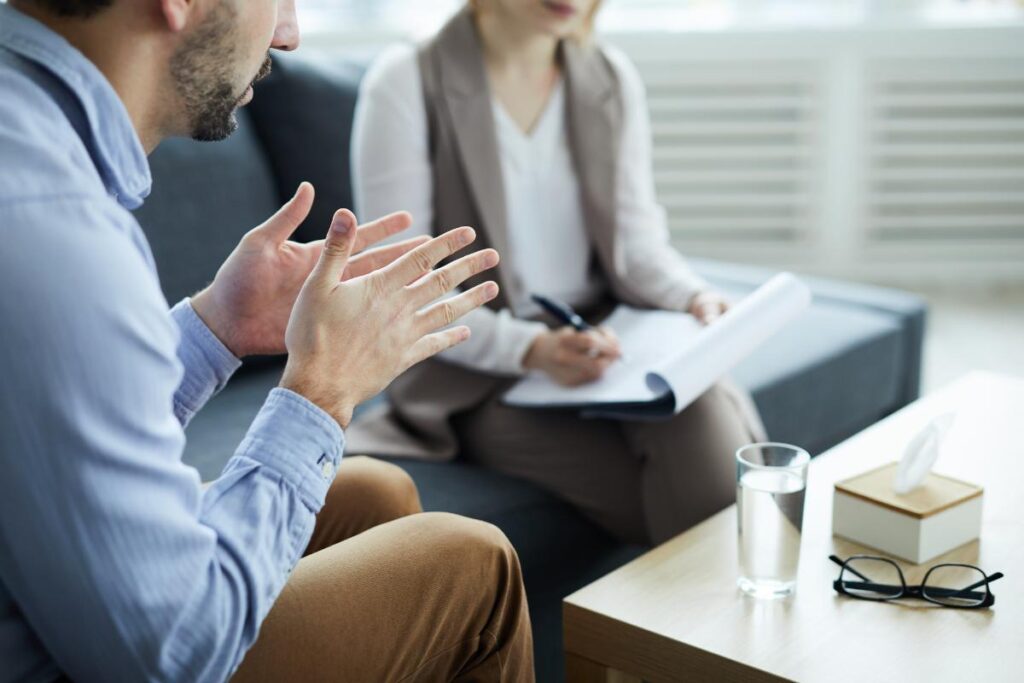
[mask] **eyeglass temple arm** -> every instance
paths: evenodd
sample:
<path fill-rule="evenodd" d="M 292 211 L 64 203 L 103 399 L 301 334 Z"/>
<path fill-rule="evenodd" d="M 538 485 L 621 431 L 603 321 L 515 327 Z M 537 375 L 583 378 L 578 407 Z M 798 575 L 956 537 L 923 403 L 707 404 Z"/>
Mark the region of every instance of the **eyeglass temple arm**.
<path fill-rule="evenodd" d="M 854 569 L 853 567 L 847 566 L 846 562 L 845 562 L 835 555 L 830 555 L 829 559 L 838 565 L 844 568 L 860 578 L 865 581 L 870 582 L 870 579 L 863 574 Z"/>
<path fill-rule="evenodd" d="M 987 578 L 977 582 L 958 591 L 955 595 L 967 592 L 979 587 L 987 583 L 991 583 L 1005 576 L 1000 572 L 996 572 Z"/>

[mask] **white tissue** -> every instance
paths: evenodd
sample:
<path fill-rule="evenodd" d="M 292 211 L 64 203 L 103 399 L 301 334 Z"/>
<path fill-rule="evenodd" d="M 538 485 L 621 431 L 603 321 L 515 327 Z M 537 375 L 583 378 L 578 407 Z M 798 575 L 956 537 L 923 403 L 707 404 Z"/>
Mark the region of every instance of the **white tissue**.
<path fill-rule="evenodd" d="M 916 435 L 909 442 L 899 463 L 893 483 L 893 490 L 900 495 L 908 493 L 922 484 L 939 456 L 946 436 L 954 421 L 956 415 L 949 413 L 938 416 L 931 421 Z"/>

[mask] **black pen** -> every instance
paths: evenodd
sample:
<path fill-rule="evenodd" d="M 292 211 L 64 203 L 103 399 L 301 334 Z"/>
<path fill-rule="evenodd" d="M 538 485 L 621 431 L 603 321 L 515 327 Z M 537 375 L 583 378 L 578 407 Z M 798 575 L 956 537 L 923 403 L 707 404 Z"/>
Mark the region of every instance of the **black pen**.
<path fill-rule="evenodd" d="M 559 321 L 564 324 L 572 327 L 579 332 L 583 332 L 596 329 L 587 322 L 567 304 L 553 300 L 542 295 L 532 294 L 531 299 Z M 619 358 L 624 362 L 629 362 L 626 356 L 623 352 Z"/>
<path fill-rule="evenodd" d="M 572 326 L 575 330 L 581 332 L 593 329 L 593 327 L 588 323 L 568 305 L 537 294 L 532 294 L 531 299 L 560 322 L 566 325 Z"/>

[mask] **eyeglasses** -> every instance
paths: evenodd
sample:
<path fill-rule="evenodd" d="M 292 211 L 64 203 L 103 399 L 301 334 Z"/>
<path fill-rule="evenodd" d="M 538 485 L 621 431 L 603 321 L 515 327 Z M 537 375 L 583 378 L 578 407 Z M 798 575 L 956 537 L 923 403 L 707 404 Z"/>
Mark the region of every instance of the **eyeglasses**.
<path fill-rule="evenodd" d="M 920 585 L 908 586 L 900 567 L 893 561 L 886 558 L 862 555 L 856 555 L 844 560 L 832 554 L 829 559 L 841 566 L 839 578 L 832 584 L 836 591 L 854 598 L 877 601 L 886 601 L 904 598 L 919 598 L 945 607 L 962 608 L 986 608 L 994 605 L 995 597 L 989 590 L 989 584 L 1003 577 L 1001 571 L 988 576 L 978 567 L 965 564 L 938 564 L 929 569 Z"/>

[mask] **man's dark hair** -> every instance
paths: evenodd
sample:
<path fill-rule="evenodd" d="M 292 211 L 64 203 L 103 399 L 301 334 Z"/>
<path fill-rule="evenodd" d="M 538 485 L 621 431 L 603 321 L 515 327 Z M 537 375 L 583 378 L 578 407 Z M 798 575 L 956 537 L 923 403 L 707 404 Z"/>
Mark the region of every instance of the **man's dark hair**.
<path fill-rule="evenodd" d="M 90 17 L 113 4 L 113 0 L 27 0 L 27 2 L 60 16 L 86 18 Z"/>

